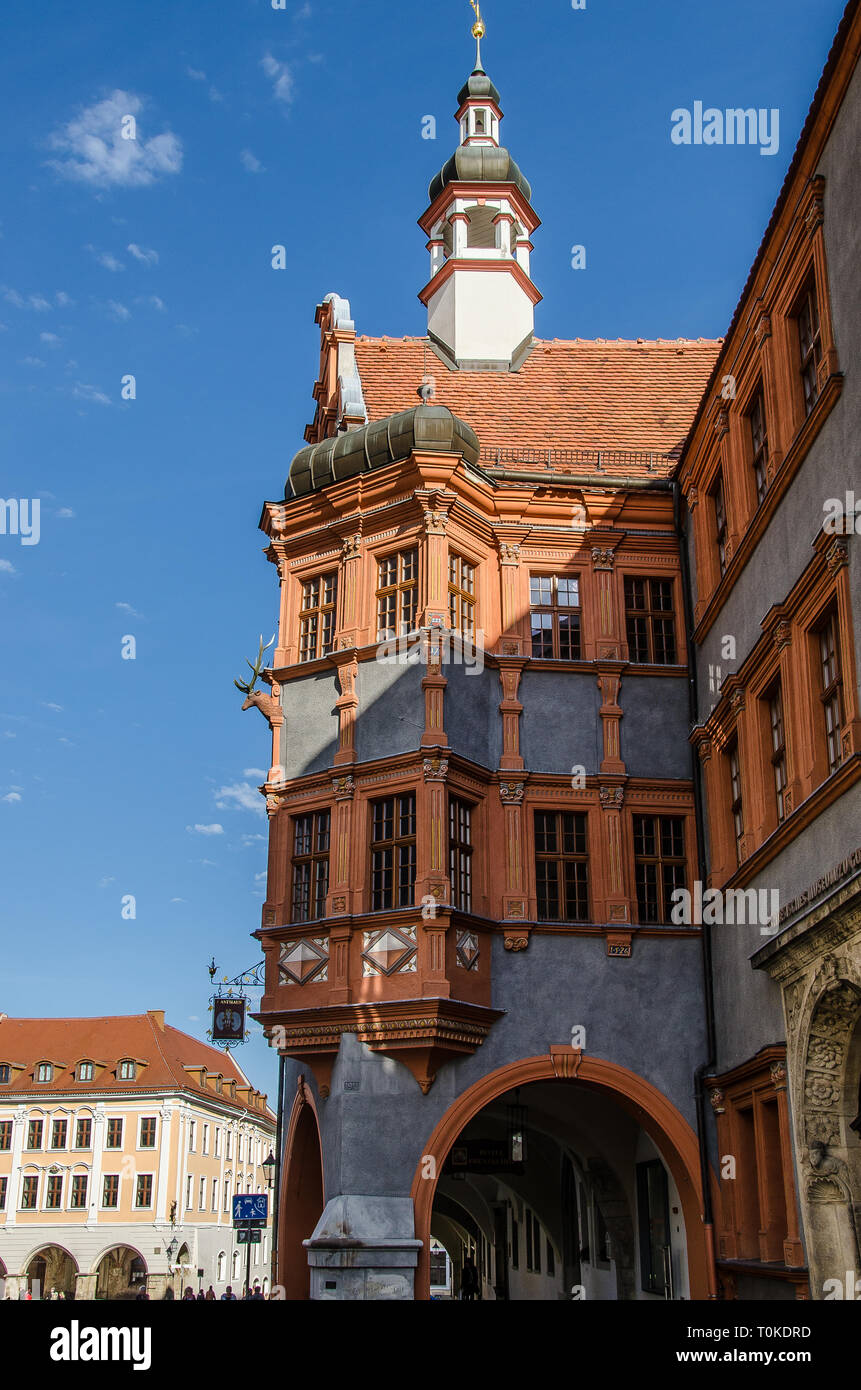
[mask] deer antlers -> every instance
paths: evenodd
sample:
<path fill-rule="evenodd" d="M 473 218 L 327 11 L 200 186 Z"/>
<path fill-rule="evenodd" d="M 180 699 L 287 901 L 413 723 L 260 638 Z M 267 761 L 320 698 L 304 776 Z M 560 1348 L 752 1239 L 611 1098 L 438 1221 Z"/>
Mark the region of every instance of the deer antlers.
<path fill-rule="evenodd" d="M 250 682 L 233 681 L 238 690 L 248 696 L 252 694 L 257 680 L 262 670 L 264 653 L 275 642 L 275 635 L 264 647 L 262 633 L 259 637 L 259 649 L 256 661 L 253 665 L 246 658 L 246 663 L 252 671 L 252 677 Z"/>

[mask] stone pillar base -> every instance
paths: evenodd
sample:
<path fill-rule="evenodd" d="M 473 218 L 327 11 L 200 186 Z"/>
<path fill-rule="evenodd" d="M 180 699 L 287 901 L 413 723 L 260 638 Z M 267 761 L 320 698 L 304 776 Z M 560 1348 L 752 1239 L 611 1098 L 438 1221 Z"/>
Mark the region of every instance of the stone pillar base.
<path fill-rule="evenodd" d="M 328 1203 L 311 1237 L 303 1243 L 308 1252 L 311 1300 L 391 1300 L 408 1301 L 414 1299 L 414 1277 L 421 1241 L 415 1239 L 413 1204 L 410 1197 L 389 1198 L 376 1196 L 339 1196 Z"/>

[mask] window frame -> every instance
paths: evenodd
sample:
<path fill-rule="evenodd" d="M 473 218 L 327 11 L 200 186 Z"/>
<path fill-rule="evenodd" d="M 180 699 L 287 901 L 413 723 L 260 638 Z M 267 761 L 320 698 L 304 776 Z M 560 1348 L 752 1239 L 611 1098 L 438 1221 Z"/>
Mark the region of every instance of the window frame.
<path fill-rule="evenodd" d="M 369 904 L 371 911 L 395 910 L 415 906 L 415 891 L 417 852 L 417 815 L 418 797 L 413 787 L 369 801 L 369 845 L 370 849 Z M 379 809 L 384 807 L 392 802 L 391 836 L 376 839 Z M 412 803 L 406 817 L 411 829 L 403 833 L 404 803 Z M 380 856 L 390 855 L 390 864 L 378 864 Z M 405 868 L 409 885 L 405 889 L 401 879 Z M 378 887 L 378 875 L 383 877 Z"/>
<path fill-rule="evenodd" d="M 124 1146 L 125 1134 L 124 1116 L 108 1116 L 105 1122 L 105 1150 L 109 1149 L 113 1151 L 122 1150 Z M 119 1126 L 119 1143 L 111 1143 L 112 1135 L 117 1133 L 116 1126 Z"/>
<path fill-rule="evenodd" d="M 634 856 L 634 897 L 639 925 L 646 926 L 655 925 L 664 926 L 672 924 L 672 893 L 675 889 L 688 887 L 688 836 L 686 815 L 667 815 L 659 811 L 632 812 L 631 827 Z M 656 895 L 658 912 L 665 912 L 664 916 L 649 917 L 643 913 L 643 901 L 641 897 L 639 867 L 655 864 Z M 681 828 L 682 844 L 681 855 L 663 855 L 662 825 L 664 821 L 677 822 Z M 656 853 L 650 855 L 638 854 L 637 821 L 654 821 L 653 836 Z M 664 869 L 666 865 L 671 870 L 681 869 L 681 882 L 672 881 L 668 887 Z"/>
<path fill-rule="evenodd" d="M 815 265 L 812 261 L 795 297 L 790 313 L 795 329 L 797 352 L 795 369 L 800 386 L 803 418 L 807 419 L 812 413 L 821 394 L 819 383 L 819 367 L 824 355 L 823 350 L 822 313 Z M 805 347 L 804 314 L 810 314 L 810 336 Z M 809 313 L 812 303 L 813 313 Z"/>
<path fill-rule="evenodd" d="M 68 1116 L 60 1116 L 56 1117 L 52 1116 L 51 1119 L 50 1142 L 49 1151 L 61 1152 L 68 1149 L 69 1126 L 68 1121 Z M 62 1143 L 57 1143 L 56 1140 L 58 1128 L 62 1133 Z"/>
<path fill-rule="evenodd" d="M 119 1209 L 120 1201 L 120 1191 L 121 1175 L 117 1173 L 102 1173 L 102 1187 L 100 1209 L 114 1211 Z M 112 1184 L 112 1194 L 115 1200 L 111 1202 L 107 1201 L 108 1193 L 108 1183 Z"/>
<path fill-rule="evenodd" d="M 420 579 L 420 548 L 417 543 L 411 547 L 387 551 L 374 557 L 376 568 L 375 609 L 376 639 L 378 643 L 403 637 L 416 630 Z M 394 603 L 395 629 L 381 627 L 381 604 L 393 598 Z M 393 561 L 395 566 L 395 579 L 393 583 L 383 584 L 381 569 Z M 405 562 L 412 557 L 413 562 L 411 574 L 404 578 Z M 411 621 L 403 615 L 406 606 L 411 615 Z M 405 604 L 405 597 L 411 597 L 410 605 Z"/>
<path fill-rule="evenodd" d="M 752 470 L 757 508 L 763 503 L 768 489 L 769 438 L 764 383 L 760 380 L 751 394 L 745 412 L 750 450 L 750 465 Z M 757 420 L 761 427 L 761 434 L 757 429 Z"/>
<path fill-rule="evenodd" d="M 576 810 L 550 806 L 533 808 L 531 829 L 536 901 L 536 919 L 543 922 L 578 923 L 591 921 L 591 885 L 589 843 L 589 816 L 587 810 Z M 560 915 L 552 916 L 542 911 L 542 894 L 539 876 L 539 864 L 552 864 L 557 866 L 557 899 Z M 585 887 L 581 890 L 579 884 L 575 885 L 575 898 L 580 898 L 581 892 L 585 894 L 585 914 L 569 916 L 567 912 L 570 901 L 566 865 L 584 866 Z M 539 817 L 555 817 L 554 829 L 558 850 L 539 849 Z M 586 848 L 566 851 L 564 847 L 566 838 L 564 817 L 571 817 L 576 822 L 572 829 L 576 842 L 582 833 L 582 842 Z M 546 836 L 546 829 L 540 833 Z"/>
<path fill-rule="evenodd" d="M 735 846 L 737 863 L 742 864 L 742 844 L 745 832 L 744 811 L 744 784 L 738 736 L 736 732 L 728 742 L 725 750 L 726 764 L 729 781 L 729 808 Z"/>
<path fill-rule="evenodd" d="M 474 642 L 476 637 L 476 626 L 478 599 L 478 564 L 463 553 L 450 547 L 448 551 L 447 566 L 447 584 L 449 629 Z M 471 590 L 463 584 L 465 566 L 470 570 L 469 579 L 472 585 Z M 463 626 L 464 615 L 469 618 L 469 626 Z"/>
<path fill-rule="evenodd" d="M 475 854 L 474 817 L 477 805 L 454 792 L 450 792 L 448 799 L 447 842 L 451 905 L 454 910 L 467 913 L 471 912 L 474 893 L 474 858 Z M 467 840 L 460 840 L 460 833 L 463 823 L 462 815 L 465 811 L 466 817 Z M 458 833 L 453 836 L 453 825 Z"/>
<path fill-rule="evenodd" d="M 53 1081 L 54 1065 L 50 1062 L 42 1061 L 37 1064 L 34 1073 L 34 1081 L 38 1084 L 49 1084 Z M 43 1072 L 48 1073 L 43 1076 Z"/>
<path fill-rule="evenodd" d="M 677 588 L 675 575 L 663 577 L 648 573 L 629 571 L 622 574 L 622 595 L 625 626 L 625 636 L 629 663 L 635 665 L 656 665 L 665 667 L 684 665 L 684 652 L 680 646 L 677 619 Z M 669 623 L 671 631 L 673 661 L 657 660 L 656 622 Z M 638 619 L 645 621 L 647 660 L 642 660 L 639 655 L 640 642 L 631 643 L 631 622 Z M 645 607 L 629 606 L 629 584 L 635 585 L 639 583 L 646 584 L 648 602 Z M 654 606 L 653 585 L 669 585 L 670 606 L 666 608 Z M 666 633 L 662 633 L 662 644 L 666 652 Z"/>
<path fill-rule="evenodd" d="M 135 1176 L 135 1183 L 133 1209 L 137 1211 L 142 1210 L 150 1210 L 153 1208 L 154 1190 L 154 1173 L 137 1173 Z M 141 1192 L 141 1184 L 148 1181 L 149 1185 L 147 1192 L 148 1199 L 145 1203 L 139 1200 Z"/>
<path fill-rule="evenodd" d="M 297 654 L 297 664 L 306 664 L 329 655 L 335 648 L 335 636 L 337 629 L 339 587 L 339 571 L 337 566 L 298 577 L 299 587 Z M 331 582 L 331 599 L 327 599 L 327 586 Z M 312 596 L 308 591 L 317 586 L 316 594 Z M 313 597 L 313 603 L 306 603 L 307 597 Z M 313 634 L 309 625 L 314 619 Z"/>
<path fill-rule="evenodd" d="M 92 1148 L 93 1124 L 93 1120 L 92 1116 L 75 1116 L 75 1141 L 73 1148 L 79 1151 L 90 1151 Z M 87 1142 L 83 1144 L 79 1142 L 82 1126 L 86 1126 L 86 1132 Z"/>
<path fill-rule="evenodd" d="M 844 667 L 839 612 L 836 599 L 832 597 L 811 630 L 815 643 L 817 680 L 817 691 L 822 712 L 819 724 L 819 741 L 824 750 L 825 779 L 831 776 L 843 766 L 842 727 L 845 715 L 843 671 Z M 827 633 L 832 635 L 831 649 L 826 652 L 825 648 Z M 832 724 L 835 710 L 836 718 Z"/>
<path fill-rule="evenodd" d="M 329 894 L 332 821 L 331 807 L 326 806 L 291 816 L 290 904 L 291 923 L 303 923 L 323 920 L 326 915 L 326 900 Z M 296 854 L 300 824 L 310 821 L 310 850 L 306 853 Z M 307 867 L 310 872 L 306 884 L 300 883 L 297 877 L 297 870 Z M 307 906 L 297 896 L 298 889 L 307 887 Z M 325 848 L 320 847 L 322 822 L 325 817 Z"/>
<path fill-rule="evenodd" d="M 44 1117 L 34 1119 L 28 1119 L 27 1124 L 27 1142 L 24 1147 L 24 1151 L 29 1152 L 39 1152 L 44 1150 L 43 1140 L 45 1131 L 45 1126 Z M 38 1142 L 33 1144 L 30 1140 L 35 1130 L 38 1134 Z"/>
<path fill-rule="evenodd" d="M 21 1178 L 20 1201 L 19 1210 L 24 1211 L 38 1210 L 39 1182 L 40 1174 L 24 1173 Z M 28 1199 L 32 1195 L 32 1201 Z"/>
<path fill-rule="evenodd" d="M 69 1210 L 87 1210 L 89 1203 L 89 1173 L 79 1174 L 72 1173 L 69 1191 Z"/>
<path fill-rule="evenodd" d="M 549 574 L 531 570 L 528 575 L 531 656 L 533 660 L 583 661 L 583 630 L 582 574 L 578 571 L 569 573 L 554 572 Z M 550 631 L 550 653 L 535 651 L 536 639 L 532 615 L 550 618 L 549 628 L 541 627 L 538 632 Z M 562 604 L 558 603 L 560 579 L 566 584 L 574 583 L 577 599 L 576 604 Z M 562 655 L 563 640 L 560 619 L 571 615 L 573 625 L 568 634 L 570 646 L 576 648 L 573 654 Z M 533 585 L 550 582 L 550 603 L 533 602 Z"/>
<path fill-rule="evenodd" d="M 138 1116 L 137 1149 L 152 1149 L 157 1148 L 158 1120 L 157 1116 Z M 144 1125 L 152 1126 L 152 1143 L 144 1143 Z M 147 1133 L 150 1132 L 148 1128 Z"/>

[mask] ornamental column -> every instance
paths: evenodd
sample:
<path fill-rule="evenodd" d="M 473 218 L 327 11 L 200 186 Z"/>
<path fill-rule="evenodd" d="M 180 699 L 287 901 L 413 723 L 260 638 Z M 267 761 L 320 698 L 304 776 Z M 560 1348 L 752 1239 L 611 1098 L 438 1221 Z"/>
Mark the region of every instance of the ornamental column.
<path fill-rule="evenodd" d="M 523 925 L 528 909 L 528 894 L 525 879 L 526 849 L 523 807 L 524 781 L 520 779 L 500 782 L 499 790 L 502 812 L 505 873 L 502 909 L 505 925 L 504 946 L 507 951 L 520 951 L 528 946 L 531 928 Z"/>

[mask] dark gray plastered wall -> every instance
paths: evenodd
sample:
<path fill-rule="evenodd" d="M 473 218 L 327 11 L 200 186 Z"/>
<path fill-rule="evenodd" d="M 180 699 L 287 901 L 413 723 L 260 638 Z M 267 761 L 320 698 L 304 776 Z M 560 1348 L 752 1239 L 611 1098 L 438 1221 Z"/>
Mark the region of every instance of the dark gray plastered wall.
<path fill-rule="evenodd" d="M 619 700 L 623 713 L 621 724 L 621 755 L 631 777 L 690 779 L 691 774 L 690 746 L 688 742 L 689 718 L 688 674 L 674 678 L 630 675 L 626 672 L 622 678 Z"/>
<path fill-rule="evenodd" d="M 604 938 L 533 936 L 527 951 L 513 955 L 505 951 L 500 937 L 493 940 L 494 1007 L 511 1010 L 491 1028 L 488 1039 L 474 1055 L 443 1065 L 426 1098 L 407 1069 L 394 1060 L 374 1055 L 351 1034 L 344 1035 L 333 1074 L 330 1098 L 320 1104 L 328 1198 L 339 1193 L 401 1195 L 408 1192 L 421 1155 L 434 1126 L 456 1097 L 482 1076 L 520 1058 L 546 1054 L 550 1043 L 570 1043 L 574 1025 L 586 1027 L 586 1052 L 617 1062 L 653 1082 L 694 1125 L 692 1074 L 705 1053 L 699 940 L 673 937 L 636 939 L 630 960 L 608 959 Z"/>
<path fill-rule="evenodd" d="M 282 760 L 286 769 L 286 778 L 291 779 L 319 771 L 331 765 L 338 746 L 338 720 L 336 706 L 338 691 L 333 670 L 326 670 L 295 679 L 284 684 L 282 698 L 286 728 L 282 740 Z"/>
<path fill-rule="evenodd" d="M 533 772 L 567 773 L 574 765 L 583 766 L 587 775 L 597 774 L 603 754 L 603 737 L 599 713 L 600 699 L 595 675 L 591 673 L 525 670 L 521 679 L 518 696 L 524 708 L 521 718 L 521 752 L 527 769 Z"/>

